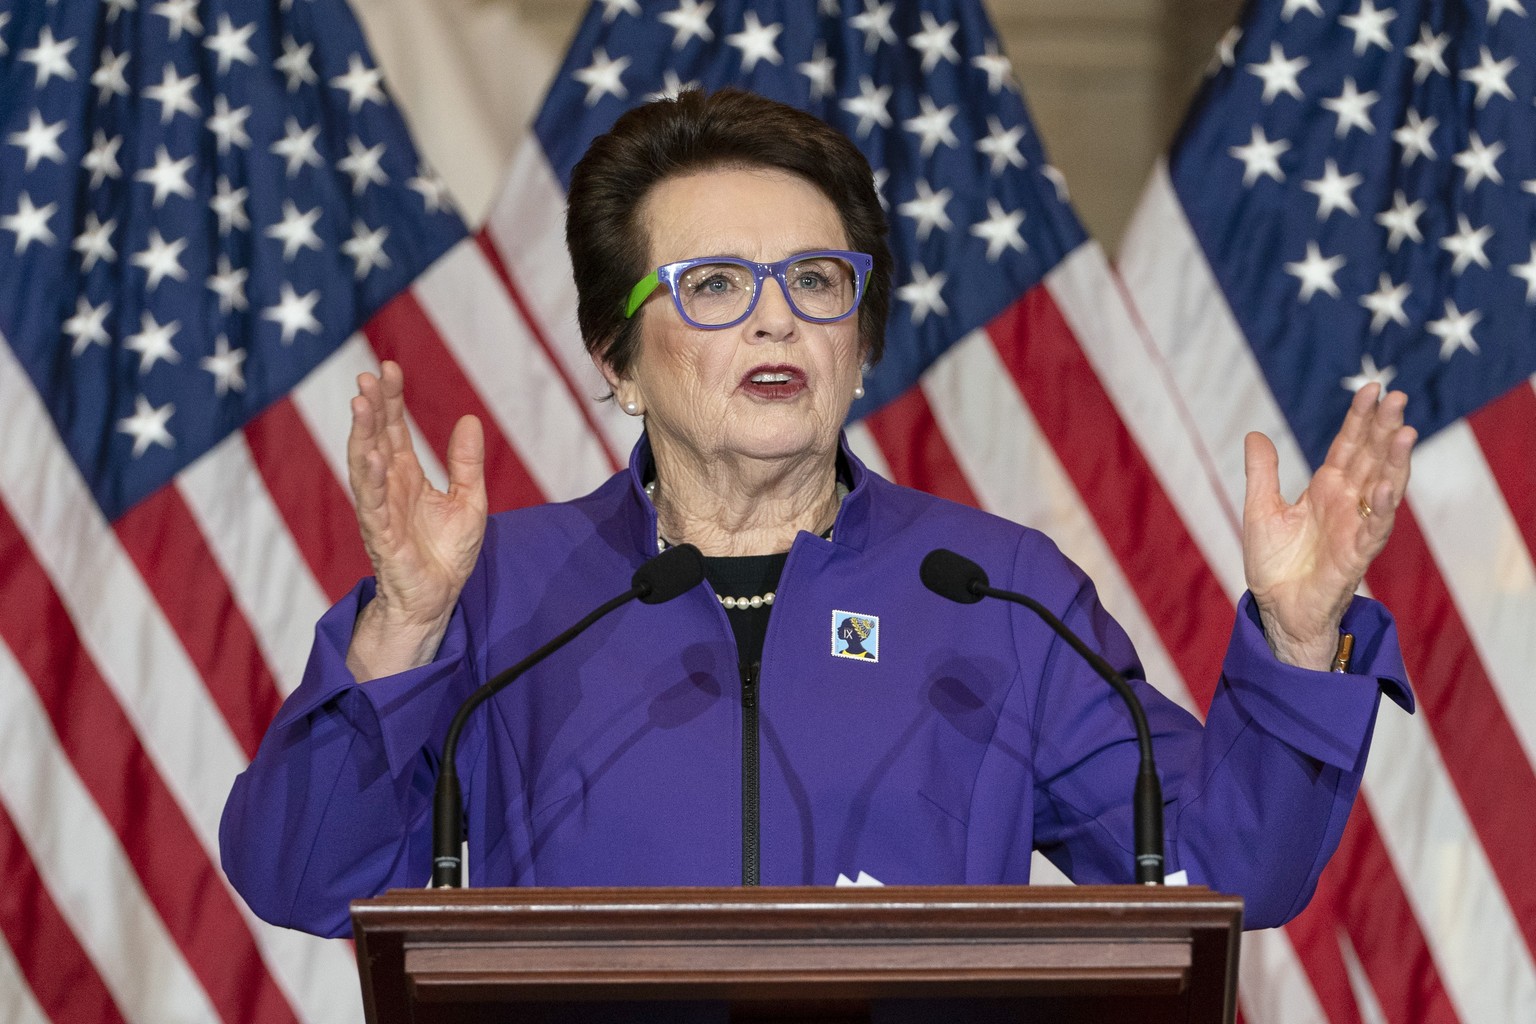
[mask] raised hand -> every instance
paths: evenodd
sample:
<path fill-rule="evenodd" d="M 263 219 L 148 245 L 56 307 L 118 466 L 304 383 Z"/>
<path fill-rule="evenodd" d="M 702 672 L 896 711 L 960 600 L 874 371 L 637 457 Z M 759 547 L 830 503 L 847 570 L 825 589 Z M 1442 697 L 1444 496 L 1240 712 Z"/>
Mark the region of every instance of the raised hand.
<path fill-rule="evenodd" d="M 1279 492 L 1277 449 L 1266 435 L 1251 432 L 1244 441 L 1247 490 L 1244 509 L 1243 546 L 1246 580 L 1257 604 L 1269 645 L 1280 659 L 1296 666 L 1328 669 L 1336 649 L 1340 621 L 1369 564 L 1385 546 L 1409 478 L 1410 453 L 1417 434 L 1404 423 L 1405 394 L 1393 391 L 1378 402 L 1380 386 L 1373 384 L 1359 390 L 1325 460 L 1295 504 L 1287 504 Z"/>
<path fill-rule="evenodd" d="M 385 361 L 378 377 L 364 372 L 358 378 L 359 394 L 351 400 L 352 425 L 348 440 L 348 468 L 361 534 L 377 579 L 376 595 L 359 616 L 346 661 L 358 680 L 363 681 L 427 663 L 435 655 L 460 592 L 474 565 L 484 536 L 487 504 L 484 482 L 484 443 L 481 425 L 473 415 L 461 418 L 452 430 L 447 451 L 448 490 L 440 491 L 426 479 L 413 447 L 405 417 L 403 372 L 396 363 Z"/>

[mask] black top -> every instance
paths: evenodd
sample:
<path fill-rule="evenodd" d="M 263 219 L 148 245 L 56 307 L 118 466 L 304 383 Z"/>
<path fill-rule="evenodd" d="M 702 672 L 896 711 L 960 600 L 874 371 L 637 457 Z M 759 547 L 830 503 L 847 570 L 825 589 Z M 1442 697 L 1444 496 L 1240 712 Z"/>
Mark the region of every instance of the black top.
<path fill-rule="evenodd" d="M 789 552 L 782 552 L 778 554 L 703 558 L 705 576 L 717 595 L 724 597 L 743 597 L 760 596 L 776 590 Z M 725 608 L 734 633 L 742 666 L 760 664 L 771 608 L 768 604 L 760 608 Z"/>

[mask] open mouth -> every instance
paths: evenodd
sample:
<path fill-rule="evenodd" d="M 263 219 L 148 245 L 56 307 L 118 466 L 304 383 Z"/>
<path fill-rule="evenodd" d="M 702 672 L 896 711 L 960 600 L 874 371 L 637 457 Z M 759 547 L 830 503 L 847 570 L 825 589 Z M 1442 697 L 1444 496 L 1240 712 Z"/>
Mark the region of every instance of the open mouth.
<path fill-rule="evenodd" d="M 742 378 L 740 386 L 743 391 L 756 397 L 770 399 L 781 399 L 793 397 L 805 389 L 808 383 L 806 375 L 800 368 L 787 365 L 756 366 Z"/>

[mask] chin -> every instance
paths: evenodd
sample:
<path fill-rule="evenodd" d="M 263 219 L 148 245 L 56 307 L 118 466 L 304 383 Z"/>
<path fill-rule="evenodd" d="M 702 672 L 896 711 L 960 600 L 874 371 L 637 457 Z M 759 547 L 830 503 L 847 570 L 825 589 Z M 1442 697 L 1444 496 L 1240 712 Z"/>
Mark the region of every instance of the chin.
<path fill-rule="evenodd" d="M 815 430 L 808 424 L 796 429 L 780 425 L 770 429 L 762 429 L 734 431 L 727 438 L 725 447 L 739 455 L 766 460 L 794 459 L 828 454 L 836 451 L 837 437 L 835 431 L 829 439 L 822 431 Z"/>

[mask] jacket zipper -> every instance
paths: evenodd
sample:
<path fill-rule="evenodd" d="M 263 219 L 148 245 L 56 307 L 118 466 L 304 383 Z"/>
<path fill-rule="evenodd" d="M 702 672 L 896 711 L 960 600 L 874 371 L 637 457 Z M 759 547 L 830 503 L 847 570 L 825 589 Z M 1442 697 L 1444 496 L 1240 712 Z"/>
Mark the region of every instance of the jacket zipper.
<path fill-rule="evenodd" d="M 741 666 L 743 723 L 742 762 L 742 885 L 755 886 L 760 884 L 760 761 L 759 738 L 758 683 L 760 663 Z"/>

